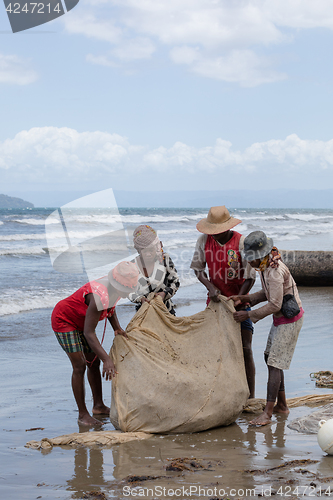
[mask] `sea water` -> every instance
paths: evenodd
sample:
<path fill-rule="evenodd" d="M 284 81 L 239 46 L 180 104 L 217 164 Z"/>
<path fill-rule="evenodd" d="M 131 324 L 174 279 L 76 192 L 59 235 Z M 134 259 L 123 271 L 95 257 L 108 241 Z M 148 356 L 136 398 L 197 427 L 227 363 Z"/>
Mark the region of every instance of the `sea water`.
<path fill-rule="evenodd" d="M 219 480 L 232 487 L 253 484 L 253 479 L 237 474 L 237 470 L 280 465 L 282 461 L 307 457 L 322 460 L 315 436 L 302 436 L 286 427 L 287 420 L 279 417 L 269 428 L 254 430 L 248 427 L 247 417 L 243 415 L 233 426 L 191 435 L 157 436 L 147 444 L 135 443 L 109 449 L 53 449 L 49 454 L 23 448 L 28 440 L 77 432 L 77 411 L 70 384 L 71 366 L 66 356 L 59 346 L 51 328 L 50 317 L 53 306 L 88 281 L 87 273 L 75 274 L 57 272 L 52 266 L 48 245 L 65 252 L 66 248 L 58 230 L 59 223 L 47 219 L 55 209 L 0 209 L 0 271 L 1 281 L 0 326 L 1 358 L 0 381 L 1 405 L 0 453 L 1 463 L 0 488 L 5 499 L 60 498 L 82 498 L 83 492 L 112 486 L 115 478 L 120 479 L 129 474 L 165 474 L 161 460 L 183 456 L 191 456 L 222 459 L 226 468 L 209 476 L 211 484 Z M 112 215 L 105 210 L 66 214 L 70 219 L 72 242 L 94 238 L 103 225 L 121 224 L 132 227 L 141 224 L 149 224 L 156 229 L 165 249 L 175 262 L 182 284 L 174 299 L 178 316 L 190 315 L 205 308 L 206 290 L 196 279 L 189 267 L 198 235 L 195 224 L 208 213 L 205 209 L 129 209 L 120 209 L 119 215 Z M 328 393 L 327 389 L 316 388 L 309 375 L 313 371 L 332 369 L 333 349 L 332 326 L 333 322 L 332 287 L 326 288 L 299 288 L 306 315 L 291 367 L 285 374 L 287 397 Z M 235 229 L 246 235 L 255 230 L 264 230 L 279 248 L 295 250 L 333 250 L 333 210 L 259 210 L 237 209 L 230 213 L 243 221 Z M 253 346 L 256 368 L 256 396 L 265 398 L 267 373 L 262 354 L 271 322 L 269 317 L 255 324 Z M 120 323 L 124 328 L 135 312 L 134 305 L 124 300 L 116 307 Z M 110 404 L 111 384 L 103 380 L 105 403 Z M 194 479 L 190 476 L 173 479 L 170 485 L 187 484 Z M 103 347 L 108 351 L 114 337 L 109 326 Z M 290 419 L 313 410 L 305 407 L 292 410 Z M 91 409 L 91 394 L 87 385 L 86 405 Z M 196 474 L 195 480 L 202 485 L 209 480 Z M 112 430 L 112 423 L 106 421 L 105 430 Z M 29 432 L 25 430 L 39 427 L 44 429 Z M 332 475 L 326 468 L 322 475 Z M 96 333 L 101 337 L 102 324 Z M 44 225 L 47 220 L 47 238 Z"/>
<path fill-rule="evenodd" d="M 89 280 L 86 273 L 76 274 L 58 272 L 53 269 L 50 256 L 47 252 L 48 246 L 58 247 L 59 252 L 66 249 L 63 240 L 63 236 L 58 230 L 59 222 L 48 217 L 55 209 L 39 208 L 27 209 L 0 209 L 0 272 L 2 288 L 2 299 L 0 305 L 0 317 L 53 307 L 59 300 L 63 299 Z M 169 252 L 175 264 L 181 279 L 181 287 L 187 290 L 176 296 L 175 301 L 180 298 L 192 301 L 202 297 L 201 288 L 196 286 L 197 281 L 189 266 L 191 261 L 196 241 L 199 235 L 195 224 L 208 213 L 206 209 L 143 209 L 125 208 L 119 210 L 119 214 L 113 215 L 102 209 L 96 210 L 88 209 L 79 213 L 73 211 L 70 217 L 72 241 L 75 246 L 76 240 L 88 240 L 99 234 L 102 226 L 108 227 L 120 221 L 125 226 L 134 227 L 141 224 L 149 224 L 157 231 L 165 250 Z M 233 216 L 243 221 L 235 229 L 245 235 L 256 230 L 262 230 L 274 240 L 274 244 L 282 249 L 295 250 L 333 250 L 333 210 L 257 209 L 235 209 L 230 211 Z M 3 326 L 0 335 L 6 337 L 12 334 Z M 47 222 L 48 240 L 45 232 Z"/>

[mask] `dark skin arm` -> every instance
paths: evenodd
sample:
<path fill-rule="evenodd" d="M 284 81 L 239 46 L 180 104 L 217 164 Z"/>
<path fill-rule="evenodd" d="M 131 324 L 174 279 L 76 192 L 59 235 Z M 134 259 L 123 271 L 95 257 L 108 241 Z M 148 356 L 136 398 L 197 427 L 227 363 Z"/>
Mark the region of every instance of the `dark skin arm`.
<path fill-rule="evenodd" d="M 102 305 L 100 299 L 97 295 L 89 294 L 85 296 L 85 301 L 88 306 L 86 313 L 83 333 L 89 345 L 93 351 L 103 363 L 102 376 L 107 380 L 111 380 L 113 376 L 117 373 L 113 362 L 101 345 L 96 335 L 95 330 L 99 321 L 100 315 L 101 317 Z"/>
<path fill-rule="evenodd" d="M 233 300 L 235 304 L 235 307 L 240 304 L 249 303 L 251 307 L 252 306 L 253 306 L 265 300 L 266 300 L 265 296 L 264 292 L 262 296 L 256 299 L 254 294 L 250 295 L 237 295 L 231 296 L 226 300 Z M 240 311 L 236 311 L 233 315 L 235 321 L 240 322 L 245 321 L 249 316 L 249 311 L 245 311 L 241 310 Z"/>
<path fill-rule="evenodd" d="M 239 291 L 239 295 L 241 296 L 245 296 L 250 291 L 253 286 L 256 280 L 249 278 L 245 280 L 241 287 Z M 247 301 L 244 301 L 244 306 L 242 302 L 241 302 L 235 305 L 236 310 L 240 310 L 245 308 L 246 306 L 246 302 L 249 303 L 250 303 L 248 299 Z"/>
<path fill-rule="evenodd" d="M 117 317 L 116 311 L 114 311 L 113 315 L 110 317 L 108 319 L 114 331 L 115 336 L 118 335 L 122 335 L 127 338 L 128 338 L 126 333 L 122 328 Z"/>
<path fill-rule="evenodd" d="M 199 281 L 207 288 L 209 297 L 213 302 L 219 302 L 219 297 L 217 296 L 221 295 L 221 291 L 212 284 L 209 279 L 205 271 L 194 271 Z"/>
<path fill-rule="evenodd" d="M 208 290 L 210 299 L 215 302 L 220 302 L 218 297 L 222 292 L 212 284 L 209 279 L 205 271 L 194 271 L 198 279 Z M 254 285 L 255 280 L 250 278 L 245 280 L 241 287 L 239 295 L 246 295 Z"/>

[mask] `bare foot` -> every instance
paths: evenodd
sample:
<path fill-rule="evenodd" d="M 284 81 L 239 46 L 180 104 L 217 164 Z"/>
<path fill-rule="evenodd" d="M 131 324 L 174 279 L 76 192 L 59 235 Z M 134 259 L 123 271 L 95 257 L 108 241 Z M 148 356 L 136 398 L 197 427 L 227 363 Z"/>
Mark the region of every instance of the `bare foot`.
<path fill-rule="evenodd" d="M 88 415 L 83 415 L 83 416 L 78 418 L 78 423 L 79 425 L 92 426 L 99 426 L 103 425 L 103 422 L 102 422 L 87 414 Z"/>
<path fill-rule="evenodd" d="M 257 417 L 249 422 L 251 424 L 249 425 L 258 426 L 262 426 L 267 425 L 271 423 L 271 417 L 265 412 L 263 412 Z"/>
<path fill-rule="evenodd" d="M 104 405 L 95 406 L 92 411 L 93 415 L 109 415 L 110 413 L 110 408 L 103 404 Z"/>
<path fill-rule="evenodd" d="M 273 412 L 276 413 L 289 414 L 290 412 L 287 406 L 284 405 L 276 404 L 273 409 Z"/>

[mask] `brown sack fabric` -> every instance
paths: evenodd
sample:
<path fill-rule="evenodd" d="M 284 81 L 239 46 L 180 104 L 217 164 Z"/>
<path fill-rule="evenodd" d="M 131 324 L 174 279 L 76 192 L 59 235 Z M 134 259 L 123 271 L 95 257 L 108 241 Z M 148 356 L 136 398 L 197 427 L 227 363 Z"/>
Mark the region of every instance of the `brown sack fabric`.
<path fill-rule="evenodd" d="M 25 447 L 37 449 L 41 450 L 45 449 L 49 449 L 55 446 L 74 446 L 78 445 L 91 446 L 95 445 L 104 446 L 110 446 L 115 444 L 119 444 L 134 440 L 141 440 L 149 438 L 149 434 L 137 432 L 138 433 L 122 433 L 118 431 L 89 431 L 91 432 L 74 433 L 53 438 L 44 438 L 40 441 L 33 440 L 26 443 Z"/>
<path fill-rule="evenodd" d="M 240 327 L 233 319 L 232 314 L 234 310 L 233 303 L 222 297 L 219 303 L 211 302 L 205 310 L 189 317 L 175 317 L 169 313 L 163 303 L 162 299 L 158 296 L 149 303 L 144 303 L 129 324 L 126 330 L 129 340 L 119 335 L 115 337 L 111 352 L 112 357 L 118 373 L 112 383 L 112 399 L 110 415 L 111 421 L 116 428 L 127 432 L 142 431 L 152 433 L 173 433 L 202 431 L 213 427 L 232 424 L 241 412 L 246 403 L 249 395 L 244 366 Z"/>

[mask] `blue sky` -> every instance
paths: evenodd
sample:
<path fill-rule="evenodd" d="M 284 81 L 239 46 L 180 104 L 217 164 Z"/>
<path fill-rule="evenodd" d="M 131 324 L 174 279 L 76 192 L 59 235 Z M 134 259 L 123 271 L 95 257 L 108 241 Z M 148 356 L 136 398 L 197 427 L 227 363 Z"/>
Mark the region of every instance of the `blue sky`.
<path fill-rule="evenodd" d="M 0 7 L 0 156 L 1 192 L 9 194 L 25 193 L 28 200 L 30 191 L 93 191 L 111 187 L 117 190 L 190 189 L 267 189 L 289 187 L 304 189 L 333 188 L 333 71 L 331 61 L 333 41 L 333 2 L 325 0 L 168 0 L 81 0 L 73 10 L 56 20 L 25 32 L 12 34 L 4 7 Z"/>

